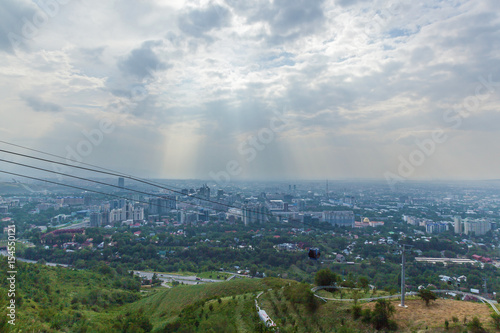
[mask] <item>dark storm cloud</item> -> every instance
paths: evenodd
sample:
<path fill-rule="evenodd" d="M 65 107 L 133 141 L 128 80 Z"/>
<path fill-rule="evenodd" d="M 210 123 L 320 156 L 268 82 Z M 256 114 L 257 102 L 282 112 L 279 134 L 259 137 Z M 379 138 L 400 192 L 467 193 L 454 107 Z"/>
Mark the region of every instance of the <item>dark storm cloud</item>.
<path fill-rule="evenodd" d="M 34 111 L 41 112 L 60 112 L 64 109 L 59 105 L 54 103 L 44 101 L 40 98 L 35 96 L 27 95 L 21 95 L 21 98 L 25 101 L 27 105 L 33 109 Z"/>
<path fill-rule="evenodd" d="M 34 14 L 36 12 L 35 7 L 27 5 L 24 1 L 16 0 L 2 0 L 0 7 L 0 50 L 11 53 L 13 52 L 16 45 L 12 45 L 23 40 L 23 27 L 27 22 L 31 22 Z"/>
<path fill-rule="evenodd" d="M 206 34 L 212 30 L 222 28 L 227 26 L 230 24 L 231 16 L 230 12 L 224 7 L 217 5 L 210 5 L 204 8 L 191 10 L 178 17 L 178 25 L 180 30 L 189 35 L 200 38 L 201 37 L 206 37 Z"/>
<path fill-rule="evenodd" d="M 132 50 L 127 57 L 118 63 L 119 70 L 128 75 L 133 76 L 141 80 L 152 76 L 155 72 L 169 68 L 171 66 L 161 61 L 155 52 L 154 48 L 161 45 L 162 41 L 145 41 L 140 48 Z"/>

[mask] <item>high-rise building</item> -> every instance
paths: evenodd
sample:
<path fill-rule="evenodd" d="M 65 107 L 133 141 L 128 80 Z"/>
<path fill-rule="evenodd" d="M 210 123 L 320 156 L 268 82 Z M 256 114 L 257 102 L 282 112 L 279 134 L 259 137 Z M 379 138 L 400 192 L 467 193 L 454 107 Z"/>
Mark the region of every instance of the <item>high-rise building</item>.
<path fill-rule="evenodd" d="M 464 232 L 467 235 L 472 234 L 478 236 L 486 234 L 487 232 L 491 230 L 491 225 L 488 221 L 484 219 L 480 220 L 473 220 L 465 219 L 463 224 Z"/>
<path fill-rule="evenodd" d="M 456 234 L 460 234 L 464 232 L 463 227 L 463 225 L 462 220 L 460 216 L 455 216 L 454 219 L 454 231 Z"/>
<path fill-rule="evenodd" d="M 448 225 L 445 223 L 427 223 L 426 226 L 426 232 L 429 233 L 435 234 L 443 232 L 447 230 L 448 230 Z"/>
<path fill-rule="evenodd" d="M 243 221 L 245 225 L 254 223 L 263 224 L 269 220 L 269 211 L 265 205 L 259 204 L 244 205 L 246 206 L 242 209 L 243 217 Z"/>
<path fill-rule="evenodd" d="M 172 210 L 177 209 L 177 200 L 175 195 L 164 195 L 166 196 L 150 198 L 149 201 L 149 209 L 148 207 L 149 214 L 163 216 L 167 214 Z"/>
<path fill-rule="evenodd" d="M 144 220 L 144 208 L 140 207 L 137 207 L 133 209 L 133 220 L 136 221 L 140 221 Z"/>
<path fill-rule="evenodd" d="M 98 212 L 91 212 L 90 215 L 90 226 L 93 227 L 100 227 L 102 222 L 102 218 L 100 213 Z"/>
<path fill-rule="evenodd" d="M 323 212 L 323 220 L 333 225 L 352 227 L 354 226 L 355 219 L 353 211 L 326 211 L 328 212 Z"/>
<path fill-rule="evenodd" d="M 134 207 L 132 203 L 127 202 L 125 206 L 126 221 L 127 220 L 133 219 Z"/>
<path fill-rule="evenodd" d="M 125 186 L 125 179 L 123 177 L 119 177 L 118 180 L 118 185 L 120 188 L 124 188 Z"/>
<path fill-rule="evenodd" d="M 110 211 L 107 209 L 106 209 L 101 212 L 101 225 L 108 225 L 110 221 Z"/>
<path fill-rule="evenodd" d="M 205 183 L 203 186 L 198 189 L 197 194 L 196 196 L 203 199 L 210 199 L 210 189 Z"/>

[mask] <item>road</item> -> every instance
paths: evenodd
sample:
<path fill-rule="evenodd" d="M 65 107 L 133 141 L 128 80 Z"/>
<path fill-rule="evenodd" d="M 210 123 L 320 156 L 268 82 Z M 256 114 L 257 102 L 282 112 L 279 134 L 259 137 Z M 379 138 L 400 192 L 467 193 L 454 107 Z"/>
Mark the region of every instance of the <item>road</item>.
<path fill-rule="evenodd" d="M 169 283 L 175 281 L 181 282 L 185 284 L 191 285 L 195 285 L 201 283 L 209 283 L 222 282 L 225 280 L 211 279 L 199 279 L 198 281 L 196 276 L 184 276 L 171 274 L 167 274 L 157 273 L 160 280 L 162 280 L 162 285 L 166 287 L 170 287 L 165 283 Z M 141 275 L 146 276 L 147 279 L 151 279 L 154 273 L 153 272 L 135 271 L 134 270 L 134 274 L 141 276 Z M 37 261 L 16 257 L 16 261 L 24 262 L 29 263 L 36 264 Z M 68 268 L 70 265 L 54 263 L 47 262 L 46 265 L 54 267 L 59 266 Z M 3 249 L 0 253 L 1 256 L 8 256 L 8 252 Z"/>
<path fill-rule="evenodd" d="M 37 263 L 37 261 L 16 257 L 16 261 L 24 262 L 29 263 Z M 66 268 L 70 266 L 65 264 L 51 263 L 47 262 L 46 265 L 49 266 L 55 267 L 56 266 L 66 267 Z M 2 250 L 1 252 L 0 250 L 0 255 L 4 256 L 8 256 L 8 255 L 7 251 Z"/>
<path fill-rule="evenodd" d="M 192 285 L 203 283 L 209 283 L 222 282 L 225 280 L 212 279 L 208 279 L 198 278 L 195 276 L 185 276 L 172 274 L 156 273 L 158 277 L 162 282 L 162 284 L 169 283 L 175 281 L 181 282 L 185 284 Z M 152 279 L 154 272 L 134 271 L 134 275 L 144 276 L 148 279 Z"/>

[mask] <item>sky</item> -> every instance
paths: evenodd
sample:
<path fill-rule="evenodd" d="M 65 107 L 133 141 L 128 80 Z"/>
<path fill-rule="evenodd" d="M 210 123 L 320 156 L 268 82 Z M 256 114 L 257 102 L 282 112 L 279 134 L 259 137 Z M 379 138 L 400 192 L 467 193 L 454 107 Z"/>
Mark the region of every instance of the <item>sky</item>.
<path fill-rule="evenodd" d="M 193 0 L 94 1 L 90 0 L 1 0 L 0 13 L 0 140 L 143 177 L 216 180 L 269 179 L 328 179 L 363 178 L 386 179 L 391 183 L 412 179 L 500 179 L 498 143 L 500 139 L 500 3 L 496 0 L 399 1 L 335 0 Z M 31 170 L 0 163 L 0 169 L 35 174 Z M 23 162 L 30 161 L 3 153 L 0 158 Z M 0 149 L 23 150 L 0 143 Z"/>

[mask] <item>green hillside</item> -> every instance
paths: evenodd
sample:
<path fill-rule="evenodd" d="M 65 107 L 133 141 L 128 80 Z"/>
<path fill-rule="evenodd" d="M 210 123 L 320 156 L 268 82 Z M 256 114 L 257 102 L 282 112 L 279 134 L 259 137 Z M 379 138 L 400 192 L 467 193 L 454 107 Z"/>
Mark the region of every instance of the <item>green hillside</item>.
<path fill-rule="evenodd" d="M 190 286 L 186 285 L 181 285 L 174 288 L 160 291 L 150 296 L 132 304 L 127 308 L 133 311 L 143 308 L 147 310 L 152 317 L 157 317 L 156 322 L 165 320 L 170 320 L 180 312 L 184 308 L 198 301 L 249 293 L 254 293 L 270 287 L 262 279 L 236 279 L 231 281 L 220 283 L 194 285 Z"/>
<path fill-rule="evenodd" d="M 122 275 L 103 264 L 94 271 L 75 270 L 63 268 L 17 262 L 16 267 L 17 272 L 15 285 L 16 315 L 15 327 L 6 322 L 8 317 L 3 314 L 0 318 L 0 332 L 24 332 L 28 330 L 38 332 L 90 332 L 92 328 L 107 328 L 123 305 L 140 299 L 140 282 L 126 273 Z M 5 310 L 9 300 L 8 296 L 7 269 L 6 257 L 0 261 L 0 307 Z"/>
<path fill-rule="evenodd" d="M 0 316 L 0 332 L 223 332 L 270 332 L 258 317 L 255 305 L 256 296 L 259 307 L 265 310 L 282 332 L 374 332 L 374 320 L 378 304 L 368 303 L 355 308 L 351 302 L 326 302 L 314 297 L 311 291 L 311 285 L 277 278 L 255 279 L 246 278 L 217 283 L 188 286 L 181 285 L 168 289 L 161 288 L 140 290 L 139 279 L 126 271 L 111 268 L 103 263 L 92 270 L 78 270 L 18 262 L 17 266 L 16 285 L 16 326 L 9 325 L 5 315 Z M 439 300 L 427 307 L 420 299 L 409 299 L 410 308 L 404 309 L 397 306 L 398 300 L 381 304 L 393 308 L 392 321 L 402 333 L 420 330 L 432 332 L 445 332 L 445 319 L 451 332 L 467 331 L 472 320 L 470 314 L 477 316 L 485 329 L 496 331 L 490 317 L 491 311 L 488 305 L 450 300 Z M 6 310 L 8 302 L 7 265 L 5 259 L 0 264 L 0 307 Z M 321 290 L 321 296 L 339 298 L 339 291 L 329 292 Z M 354 296 L 343 290 L 344 297 Z"/>

